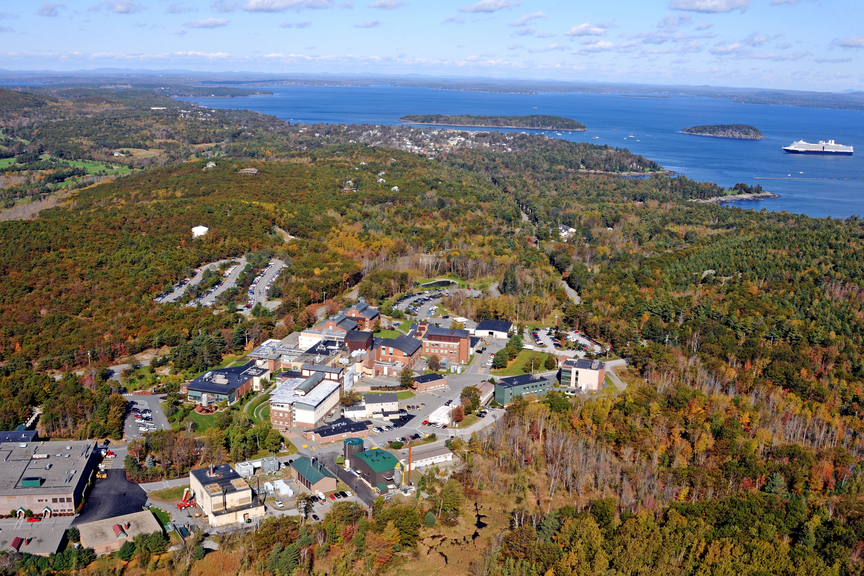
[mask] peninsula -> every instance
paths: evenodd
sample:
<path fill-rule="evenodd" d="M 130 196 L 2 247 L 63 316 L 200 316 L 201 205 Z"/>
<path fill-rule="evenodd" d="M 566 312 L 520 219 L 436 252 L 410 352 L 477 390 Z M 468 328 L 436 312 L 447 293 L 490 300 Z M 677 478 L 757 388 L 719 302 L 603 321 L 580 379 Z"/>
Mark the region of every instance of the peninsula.
<path fill-rule="evenodd" d="M 721 125 L 701 125 L 683 129 L 682 132 L 686 134 L 704 136 L 735 139 L 750 140 L 760 140 L 765 138 L 761 131 L 754 126 L 741 124 L 723 124 Z"/>
<path fill-rule="evenodd" d="M 442 125 L 464 127 L 511 128 L 547 130 L 584 131 L 588 128 L 584 124 L 568 118 L 546 115 L 506 116 L 443 115 L 439 114 L 423 115 L 414 114 L 401 117 L 399 121 L 411 123 L 433 125 Z"/>

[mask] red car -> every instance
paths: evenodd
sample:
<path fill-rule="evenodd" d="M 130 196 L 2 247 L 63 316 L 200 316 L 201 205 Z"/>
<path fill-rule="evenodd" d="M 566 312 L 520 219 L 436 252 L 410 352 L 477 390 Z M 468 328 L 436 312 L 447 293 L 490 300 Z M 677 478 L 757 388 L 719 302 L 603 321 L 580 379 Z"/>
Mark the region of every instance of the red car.
<path fill-rule="evenodd" d="M 333 494 L 329 495 L 330 499 L 335 501 L 336 500 L 336 496 Z"/>
<path fill-rule="evenodd" d="M 424 420 L 421 425 L 426 425 L 428 424 L 428 420 Z"/>
<path fill-rule="evenodd" d="M 27 517 L 27 522 L 39 522 L 41 521 L 41 517 L 38 517 L 32 516 L 28 518 Z"/>

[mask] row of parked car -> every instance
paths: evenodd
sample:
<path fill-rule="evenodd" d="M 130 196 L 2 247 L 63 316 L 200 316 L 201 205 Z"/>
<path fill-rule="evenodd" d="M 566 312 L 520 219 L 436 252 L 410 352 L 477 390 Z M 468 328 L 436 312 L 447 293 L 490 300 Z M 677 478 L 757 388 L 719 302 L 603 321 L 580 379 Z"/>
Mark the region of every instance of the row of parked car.
<path fill-rule="evenodd" d="M 137 425 L 140 432 L 149 432 L 155 430 L 156 428 L 152 418 L 152 412 L 149 408 L 139 409 L 136 402 L 132 401 L 131 403 L 134 407 L 130 409 L 130 413 L 134 418 Z"/>
<path fill-rule="evenodd" d="M 190 278 L 185 278 L 173 286 L 173 291 L 179 290 L 186 286 L 191 280 Z M 154 300 L 156 303 L 161 303 L 167 298 L 171 295 L 171 292 L 167 292 L 157 296 Z"/>
<path fill-rule="evenodd" d="M 255 301 L 254 293 L 257 286 L 263 277 L 275 264 L 271 262 L 255 277 L 248 290 L 248 302 L 247 307 L 250 308 L 254 307 Z M 275 278 L 266 284 L 265 294 L 269 291 Z"/>

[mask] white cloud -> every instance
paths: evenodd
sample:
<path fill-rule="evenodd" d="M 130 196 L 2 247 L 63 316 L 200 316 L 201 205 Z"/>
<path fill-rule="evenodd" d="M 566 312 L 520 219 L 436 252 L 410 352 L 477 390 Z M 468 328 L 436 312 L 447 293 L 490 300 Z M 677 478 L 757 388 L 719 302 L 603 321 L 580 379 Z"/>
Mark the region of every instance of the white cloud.
<path fill-rule="evenodd" d="M 602 36 L 606 34 L 606 28 L 596 25 L 592 25 L 588 23 L 585 23 L 578 26 L 571 27 L 570 31 L 566 32 L 565 35 L 573 37 L 580 36 Z"/>
<path fill-rule="evenodd" d="M 514 35 L 519 36 L 529 36 L 533 35 L 535 31 L 534 29 L 530 27 L 526 27 L 513 33 Z"/>
<path fill-rule="evenodd" d="M 59 3 L 46 3 L 41 5 L 37 12 L 38 16 L 49 17 L 54 17 L 58 16 L 58 9 L 66 7 L 65 4 Z"/>
<path fill-rule="evenodd" d="M 229 23 L 228 19 L 209 18 L 185 23 L 187 27 L 203 29 L 213 29 L 227 26 Z"/>
<path fill-rule="evenodd" d="M 601 52 L 610 51 L 615 49 L 615 45 L 613 43 L 606 41 L 596 41 L 598 42 L 589 43 L 582 46 L 579 51 L 582 52 Z"/>
<path fill-rule="evenodd" d="M 756 53 L 743 55 L 743 57 L 747 58 L 777 61 L 795 61 L 810 55 L 810 52 L 799 52 L 799 53 L 779 55 L 772 53 Z"/>
<path fill-rule="evenodd" d="M 379 26 L 380 23 L 378 19 L 373 20 L 368 20 L 355 23 L 353 27 L 362 28 L 373 28 Z"/>
<path fill-rule="evenodd" d="M 733 43 L 726 45 L 718 45 L 711 49 L 710 52 L 715 55 L 726 55 L 739 53 L 744 50 L 744 45 L 741 43 Z"/>
<path fill-rule="evenodd" d="M 463 24 L 465 21 L 462 19 L 455 16 L 451 16 L 444 20 L 443 23 L 448 23 Z"/>
<path fill-rule="evenodd" d="M 183 36 L 187 34 L 187 30 L 183 29 L 180 29 L 175 32 L 174 31 L 174 35 L 181 36 Z"/>
<path fill-rule="evenodd" d="M 190 6 L 186 6 L 178 2 L 172 4 L 167 8 L 166 13 L 173 14 L 181 14 L 193 12 L 197 12 L 197 7 Z"/>
<path fill-rule="evenodd" d="M 388 10 L 396 9 L 405 5 L 402 0 L 376 0 L 368 5 L 368 7 L 372 8 Z"/>
<path fill-rule="evenodd" d="M 526 14 L 514 21 L 509 23 L 509 26 L 518 27 L 524 26 L 528 22 L 532 20 L 537 19 L 546 18 L 546 15 L 542 12 L 535 12 Z"/>
<path fill-rule="evenodd" d="M 507 0 L 481 0 L 475 4 L 463 6 L 459 8 L 459 11 L 471 13 L 489 13 L 520 6 L 522 2 Z"/>
<path fill-rule="evenodd" d="M 682 10 L 706 13 L 716 13 L 729 12 L 738 9 L 744 11 L 749 8 L 750 0 L 671 0 L 669 8 L 675 10 Z"/>
<path fill-rule="evenodd" d="M 567 46 L 562 44 L 554 43 L 544 48 L 534 49 L 529 49 L 529 53 L 538 53 L 556 51 L 563 51 L 571 49 Z"/>
<path fill-rule="evenodd" d="M 772 38 L 755 32 L 749 35 L 744 39 L 744 43 L 748 45 L 753 47 L 757 47 L 762 45 L 766 42 Z"/>
<path fill-rule="evenodd" d="M 838 46 L 845 49 L 860 49 L 864 48 L 864 35 L 853 37 L 843 39 L 835 40 L 831 43 L 831 47 Z"/>
<path fill-rule="evenodd" d="M 279 25 L 283 28 L 295 28 L 299 29 L 311 27 L 311 21 L 302 21 L 294 22 L 290 21 L 286 21 Z"/>
<path fill-rule="evenodd" d="M 507 46 L 508 51 L 509 50 L 516 50 L 524 48 L 524 45 L 520 44 L 511 44 Z"/>
<path fill-rule="evenodd" d="M 701 31 L 709 29 L 715 26 L 714 25 L 713 23 L 705 23 L 699 25 L 694 28 L 698 31 Z"/>
<path fill-rule="evenodd" d="M 235 3 L 226 2 L 223 0 L 216 0 L 211 4 L 211 8 L 217 11 L 222 13 L 233 12 L 237 10 L 240 6 L 240 2 L 233 2 Z"/>
<path fill-rule="evenodd" d="M 788 43 L 780 43 L 782 44 L 777 44 L 775 47 L 782 50 L 788 49 L 792 47 L 792 44 Z"/>
<path fill-rule="evenodd" d="M 772 0 L 771 5 L 774 6 L 787 4 L 790 5 L 796 5 L 801 1 L 799 0 Z"/>
<path fill-rule="evenodd" d="M 117 14 L 132 14 L 140 12 L 146 9 L 146 7 L 129 0 L 111 0 L 107 1 L 103 1 L 89 9 L 91 11 L 99 11 L 104 8 Z"/>
<path fill-rule="evenodd" d="M 815 62 L 820 63 L 846 63 L 851 61 L 854 59 L 851 57 L 845 57 L 843 58 L 819 58 L 815 59 Z"/>
<path fill-rule="evenodd" d="M 248 0 L 246 4 L 242 6 L 243 10 L 249 12 L 281 12 L 291 10 L 314 9 L 327 9 L 335 7 L 334 0 Z"/>
<path fill-rule="evenodd" d="M 677 31 L 682 26 L 688 25 L 692 23 L 692 17 L 686 13 L 676 15 L 668 14 L 655 26 L 660 29 L 664 29 L 673 31 Z"/>
<path fill-rule="evenodd" d="M 552 38 L 556 36 L 556 34 L 554 33 L 539 33 L 535 34 L 536 39 L 537 38 Z"/>

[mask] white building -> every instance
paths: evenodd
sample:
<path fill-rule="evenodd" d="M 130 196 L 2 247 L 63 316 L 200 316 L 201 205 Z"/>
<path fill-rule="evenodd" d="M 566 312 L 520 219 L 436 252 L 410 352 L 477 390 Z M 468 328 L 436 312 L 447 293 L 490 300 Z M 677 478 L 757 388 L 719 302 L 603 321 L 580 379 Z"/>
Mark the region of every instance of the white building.
<path fill-rule="evenodd" d="M 209 230 L 209 228 L 204 226 L 197 226 L 192 228 L 193 238 L 194 238 L 205 235 Z"/>
<path fill-rule="evenodd" d="M 442 405 L 430 414 L 427 421 L 431 424 L 452 425 L 452 419 L 451 415 L 452 409 L 456 406 L 450 406 Z"/>
<path fill-rule="evenodd" d="M 412 450 L 411 461 L 411 468 L 414 469 L 425 467 L 436 464 L 453 461 L 453 454 L 450 450 L 442 446 L 428 448 L 419 448 Z M 401 461 L 405 467 L 409 464 L 407 456 Z"/>
<path fill-rule="evenodd" d="M 325 415 L 337 406 L 341 396 L 341 385 L 339 380 L 327 380 L 323 372 L 315 372 L 305 378 L 285 378 L 271 394 L 270 404 L 271 408 L 270 415 L 272 425 L 275 429 L 282 430 L 295 426 L 307 428 L 316 428 L 321 424 Z"/>

